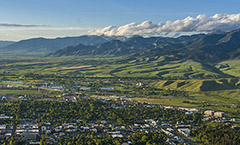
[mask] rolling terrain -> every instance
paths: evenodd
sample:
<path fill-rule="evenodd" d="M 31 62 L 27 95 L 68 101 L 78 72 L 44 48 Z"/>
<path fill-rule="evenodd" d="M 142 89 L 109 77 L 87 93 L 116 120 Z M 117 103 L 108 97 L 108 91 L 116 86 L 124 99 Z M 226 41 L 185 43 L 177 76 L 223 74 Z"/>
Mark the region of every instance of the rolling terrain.
<path fill-rule="evenodd" d="M 12 44 L 16 42 L 10 41 L 0 41 L 0 48 L 2 48 Z"/>
<path fill-rule="evenodd" d="M 226 33 L 204 34 L 189 36 L 182 36 L 178 38 L 170 38 L 158 37 L 144 38 L 140 36 L 136 36 L 129 38 L 109 38 L 97 36 L 93 36 L 86 41 L 74 41 L 75 45 L 71 46 L 69 42 L 63 44 L 67 46 L 63 48 L 52 40 L 46 40 L 44 39 L 33 45 L 28 45 L 30 41 L 40 40 L 39 39 L 27 40 L 14 43 L 4 48 L 13 48 L 10 54 L 20 56 L 26 53 L 27 56 L 40 55 L 46 57 L 28 57 L 6 58 L 2 57 L 0 60 L 0 79 L 3 80 L 39 81 L 58 80 L 57 82 L 64 82 L 70 80 L 78 80 L 87 79 L 94 83 L 93 87 L 97 84 L 103 84 L 114 88 L 115 93 L 124 92 L 136 95 L 133 99 L 143 102 L 149 102 L 162 104 L 210 109 L 229 112 L 237 116 L 239 109 L 236 109 L 236 105 L 240 103 L 239 95 L 240 85 L 240 62 L 239 58 L 240 46 L 240 31 L 237 30 Z M 171 97 L 159 95 L 159 92 L 167 90 L 179 91 L 180 94 Z M 141 81 L 145 86 L 139 87 L 135 86 Z M 108 82 L 115 82 L 116 80 L 120 81 L 117 84 Z M 181 92 L 189 94 L 181 96 Z M 127 81 L 121 85 L 121 80 Z M 91 42 L 95 39 L 100 41 Z M 49 45 L 46 49 L 44 45 Z M 24 41 L 24 45 L 21 46 Z"/>
<path fill-rule="evenodd" d="M 2 48 L 0 42 L 0 48 L 1 56 L 11 56 L 15 57 L 28 56 L 43 56 L 47 54 L 68 46 L 75 46 L 80 44 L 87 45 L 92 45 L 101 44 L 109 41 L 115 39 L 125 39 L 122 37 L 113 37 L 97 36 L 91 35 L 93 36 L 86 35 L 82 35 L 84 36 L 74 37 L 66 37 L 53 39 L 39 38 L 35 38 L 31 39 L 23 40 L 13 43 L 8 43 L 8 45 L 2 45 Z"/>
<path fill-rule="evenodd" d="M 240 79 L 202 79 L 200 80 L 196 79 L 192 79 L 194 80 L 165 80 L 157 81 L 151 84 L 154 86 L 154 87 L 164 89 L 172 89 L 184 91 L 192 91 L 196 92 L 205 91 L 215 91 L 222 90 L 239 89 L 240 87 Z"/>

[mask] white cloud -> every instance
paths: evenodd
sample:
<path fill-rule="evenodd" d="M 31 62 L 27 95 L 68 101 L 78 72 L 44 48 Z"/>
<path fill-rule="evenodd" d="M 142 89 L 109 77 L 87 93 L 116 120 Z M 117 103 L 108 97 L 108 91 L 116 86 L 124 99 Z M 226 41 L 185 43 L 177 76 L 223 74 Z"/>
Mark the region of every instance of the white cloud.
<path fill-rule="evenodd" d="M 204 14 L 199 15 L 196 17 L 191 17 L 189 16 L 182 20 L 170 21 L 165 22 L 165 23 L 160 22 L 155 24 L 150 21 L 145 21 L 139 24 L 140 23 L 132 23 L 124 25 L 118 27 L 114 26 L 109 26 L 104 28 L 96 29 L 89 30 L 88 32 L 90 35 L 94 35 L 121 36 L 126 36 L 141 35 L 143 36 L 156 35 L 160 34 L 164 32 L 210 32 L 218 30 L 227 31 L 240 28 L 240 13 L 238 14 L 215 14 L 214 16 L 208 17 Z"/>

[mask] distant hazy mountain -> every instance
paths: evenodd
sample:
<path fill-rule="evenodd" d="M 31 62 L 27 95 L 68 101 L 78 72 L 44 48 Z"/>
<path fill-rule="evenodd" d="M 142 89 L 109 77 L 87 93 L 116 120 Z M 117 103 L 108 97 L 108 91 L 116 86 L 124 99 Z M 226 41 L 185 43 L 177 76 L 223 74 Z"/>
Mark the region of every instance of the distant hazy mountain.
<path fill-rule="evenodd" d="M 11 41 L 0 41 L 0 48 L 5 47 L 16 42 Z"/>
<path fill-rule="evenodd" d="M 7 46 L 0 49 L 1 52 L 6 53 L 13 54 L 18 56 L 25 55 L 29 54 L 29 55 L 33 54 L 37 55 L 38 54 L 47 54 L 51 52 L 56 51 L 62 48 L 69 46 L 75 46 L 80 44 L 87 45 L 95 45 L 104 43 L 109 41 L 113 39 L 117 39 L 118 38 L 114 38 L 102 36 L 95 36 L 83 35 L 85 36 L 73 37 L 68 37 L 52 39 L 40 38 L 36 38 L 25 40 L 20 41 Z"/>
<path fill-rule="evenodd" d="M 229 32 L 214 33 L 206 35 L 202 34 L 195 35 L 189 36 L 182 36 L 177 38 L 155 37 L 148 38 L 144 38 L 140 36 L 135 36 L 124 41 L 114 40 L 102 44 L 91 46 L 81 45 L 69 47 L 64 48 L 50 54 L 47 56 L 69 56 L 74 55 L 78 56 L 87 55 L 102 55 L 125 56 L 127 55 L 133 57 L 145 57 L 166 56 L 170 56 L 175 59 L 192 59 L 197 61 L 216 62 L 223 60 L 230 59 L 239 58 L 240 54 L 240 29 Z"/>

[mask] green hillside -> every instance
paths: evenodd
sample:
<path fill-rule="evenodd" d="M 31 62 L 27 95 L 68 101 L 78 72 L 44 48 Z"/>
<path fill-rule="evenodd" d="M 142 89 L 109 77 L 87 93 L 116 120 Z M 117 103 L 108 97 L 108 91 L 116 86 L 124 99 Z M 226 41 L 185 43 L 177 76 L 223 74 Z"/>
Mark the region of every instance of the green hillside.
<path fill-rule="evenodd" d="M 8 59 L 7 62 L 3 62 L 0 66 L 5 72 L 9 71 L 12 73 L 22 74 L 31 73 L 50 74 L 69 75 L 73 75 L 91 77 L 130 77 L 153 78 L 168 79 L 172 80 L 181 79 L 185 80 L 188 79 L 201 79 L 224 78 L 232 78 L 234 74 L 222 71 L 218 69 L 213 65 L 205 64 L 198 62 L 190 60 L 182 60 L 177 61 L 171 60 L 171 56 L 163 56 L 151 58 L 149 57 L 134 59 L 126 57 L 113 57 L 103 58 L 71 57 L 49 58 L 45 58 L 43 61 L 41 58 L 37 59 L 33 59 L 33 58 L 12 60 Z M 90 65 L 92 67 L 85 67 Z"/>
<path fill-rule="evenodd" d="M 130 61 L 122 67 L 118 67 L 113 69 L 111 73 L 117 76 L 122 77 L 154 77 L 175 78 L 185 78 L 204 77 L 217 76 L 221 74 L 219 74 L 211 71 L 207 68 L 205 67 L 201 64 L 197 62 L 191 61 L 175 61 L 167 62 L 167 63 L 162 60 L 165 59 L 160 57 L 159 59 L 150 62 L 150 58 L 147 58 L 138 60 Z"/>
<path fill-rule="evenodd" d="M 240 60 L 231 60 L 227 61 L 224 61 L 216 65 L 216 69 L 217 68 L 226 74 L 232 75 L 233 76 L 240 77 Z"/>
<path fill-rule="evenodd" d="M 165 80 L 157 81 L 151 84 L 153 86 L 157 88 L 164 89 L 173 89 L 183 91 L 190 91 L 194 92 L 203 91 L 210 91 L 225 90 L 236 89 L 240 88 L 240 79 L 234 79 L 228 78 L 230 79 L 205 79 L 197 80 L 199 79 L 191 80 Z"/>

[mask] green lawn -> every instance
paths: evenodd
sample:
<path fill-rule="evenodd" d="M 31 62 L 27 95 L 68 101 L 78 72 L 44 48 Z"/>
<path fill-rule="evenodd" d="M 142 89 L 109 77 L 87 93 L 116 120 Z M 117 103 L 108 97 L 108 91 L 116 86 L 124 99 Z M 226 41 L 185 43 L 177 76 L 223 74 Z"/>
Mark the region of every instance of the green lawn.
<path fill-rule="evenodd" d="M 4 90 L 0 89 L 0 94 L 5 94 L 5 95 L 9 94 L 18 95 L 26 95 L 24 94 L 29 95 L 39 95 L 42 93 L 36 90 Z"/>

